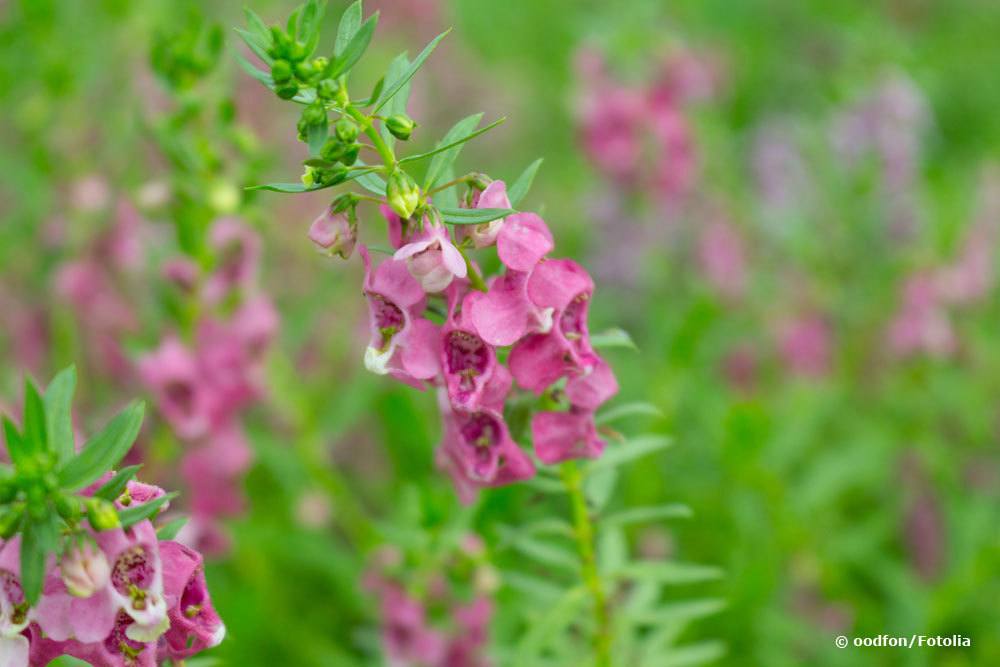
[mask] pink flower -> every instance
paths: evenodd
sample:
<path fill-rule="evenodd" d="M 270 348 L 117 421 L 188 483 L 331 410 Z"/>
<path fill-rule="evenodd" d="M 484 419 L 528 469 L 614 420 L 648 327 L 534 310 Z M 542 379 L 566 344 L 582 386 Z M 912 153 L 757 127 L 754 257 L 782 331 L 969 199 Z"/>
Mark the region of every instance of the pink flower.
<path fill-rule="evenodd" d="M 430 628 L 423 605 L 412 598 L 401 588 L 395 585 L 388 585 L 383 592 L 382 607 L 382 638 L 391 667 L 401 667 L 414 664 L 437 665 L 444 654 L 444 640 L 440 633 Z"/>
<path fill-rule="evenodd" d="M 531 428 L 535 451 L 539 459 L 546 464 L 553 464 L 576 458 L 598 458 L 604 450 L 606 443 L 597 434 L 592 412 L 587 410 L 573 408 L 568 412 L 538 412 L 532 418 Z"/>
<path fill-rule="evenodd" d="M 234 336 L 241 344 L 249 360 L 256 361 L 262 357 L 277 333 L 281 321 L 272 301 L 266 295 L 258 294 L 244 301 L 238 309 L 233 313 L 230 323 L 230 327 Z"/>
<path fill-rule="evenodd" d="M 255 279 L 260 257 L 260 238 L 239 219 L 227 217 L 215 221 L 209 232 L 209 242 L 215 251 L 217 263 L 205 286 L 205 299 L 211 303 L 217 303 L 232 291 L 248 288 Z"/>
<path fill-rule="evenodd" d="M 27 606 L 20 582 L 20 536 L 15 536 L 0 546 L 0 664 L 15 667 L 28 667 L 29 641 L 21 634 L 33 619 L 35 611 Z"/>
<path fill-rule="evenodd" d="M 542 258 L 554 248 L 553 237 L 544 221 L 535 213 L 519 213 L 507 217 L 497 236 L 497 252 L 500 259 L 508 269 L 524 272 L 531 272 Z"/>
<path fill-rule="evenodd" d="M 321 251 L 329 255 L 337 255 L 344 259 L 348 259 L 353 252 L 357 241 L 357 230 L 356 225 L 352 223 L 346 212 L 335 213 L 328 207 L 321 215 L 314 220 L 309 229 L 309 238 Z"/>
<path fill-rule="evenodd" d="M 75 597 L 86 598 L 92 596 L 99 590 L 105 587 L 110 577 L 110 570 L 108 562 L 103 553 L 88 541 L 83 541 L 63 554 L 60 564 L 60 571 L 62 580 L 68 592 Z"/>
<path fill-rule="evenodd" d="M 399 379 L 419 385 L 419 381 L 431 379 L 438 374 L 438 327 L 420 316 L 425 306 L 424 291 L 403 262 L 394 259 L 385 261 L 373 270 L 367 248 L 362 245 L 359 250 L 365 266 L 364 291 L 369 303 L 371 339 L 365 355 L 365 365 L 368 370 L 380 374 L 391 374 Z"/>
<path fill-rule="evenodd" d="M 184 438 L 197 438 L 207 432 L 211 421 L 209 399 L 201 382 L 202 377 L 197 358 L 174 336 L 165 337 L 157 350 L 144 356 L 139 362 L 138 369 L 141 380 L 154 392 L 161 413 L 177 434 Z"/>
<path fill-rule="evenodd" d="M 788 368 L 795 374 L 815 377 L 824 375 L 829 371 L 831 342 L 828 325 L 822 317 L 811 315 L 806 315 L 785 323 L 779 332 L 779 349 Z"/>
<path fill-rule="evenodd" d="M 493 614 L 493 604 L 488 598 L 480 596 L 467 605 L 459 606 L 452 611 L 458 631 L 449 640 L 441 667 L 487 667 L 491 664 L 484 655 L 489 636 L 489 627 Z"/>
<path fill-rule="evenodd" d="M 448 396 L 452 406 L 457 409 L 469 410 L 477 408 L 481 403 L 483 392 L 497 365 L 495 349 L 483 340 L 471 324 L 466 308 L 458 306 L 464 290 L 454 284 L 449 289 L 449 316 L 441 332 L 441 367 Z M 469 305 L 471 294 L 464 297 L 465 306 Z"/>
<path fill-rule="evenodd" d="M 491 345 L 500 346 L 512 345 L 529 332 L 547 333 L 552 327 L 552 308 L 540 309 L 528 298 L 527 289 L 529 274 L 518 271 L 508 270 L 505 274 L 492 280 L 487 293 L 472 293 L 466 300 L 465 306 L 469 314 L 469 318 L 482 339 Z"/>
<path fill-rule="evenodd" d="M 164 588 L 170 625 L 161 642 L 160 657 L 175 660 L 182 659 L 219 644 L 225 636 L 225 627 L 212 605 L 205 581 L 202 556 L 194 550 L 172 541 L 160 542 L 160 553 L 163 564 Z"/>
<path fill-rule="evenodd" d="M 489 222 L 476 225 L 461 225 L 456 228 L 456 237 L 459 242 L 470 238 L 475 248 L 485 248 L 494 244 L 500 231 L 504 224 L 504 217 Z M 512 207 L 507 195 L 505 182 L 498 180 L 490 183 L 475 199 L 474 209 L 508 209 Z"/>
<path fill-rule="evenodd" d="M 130 631 L 130 638 L 138 633 L 153 637 L 142 641 L 152 641 L 166 628 L 167 612 L 163 591 L 162 569 L 155 529 L 149 521 L 143 521 L 127 529 L 117 529 L 97 533 L 95 538 L 111 564 L 110 591 L 114 607 L 123 609 L 138 625 Z"/>
<path fill-rule="evenodd" d="M 447 228 L 442 224 L 432 224 L 427 226 L 425 222 L 425 231 L 415 239 L 397 250 L 393 258 L 398 261 L 404 260 L 409 271 L 427 293 L 435 293 L 443 291 L 456 278 L 464 278 L 468 274 L 465 259 L 451 241 Z"/>
<path fill-rule="evenodd" d="M 956 340 L 949 316 L 941 304 L 933 276 L 923 273 L 918 273 L 907 280 L 904 289 L 902 305 L 890 325 L 888 335 L 890 350 L 899 357 L 921 352 L 940 357 L 947 356 L 953 352 L 956 346 Z"/>

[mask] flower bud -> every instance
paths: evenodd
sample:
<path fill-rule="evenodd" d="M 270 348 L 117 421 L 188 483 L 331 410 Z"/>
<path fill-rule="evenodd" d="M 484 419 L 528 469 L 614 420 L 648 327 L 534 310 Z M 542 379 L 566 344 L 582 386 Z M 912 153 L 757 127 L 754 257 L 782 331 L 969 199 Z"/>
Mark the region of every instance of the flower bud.
<path fill-rule="evenodd" d="M 297 84 L 293 82 L 288 83 L 280 86 L 276 89 L 276 93 L 281 99 L 288 100 L 292 99 L 297 95 L 299 90 Z"/>
<path fill-rule="evenodd" d="M 353 143 L 356 139 L 359 133 L 359 127 L 352 119 L 344 117 L 338 120 L 335 126 L 335 132 L 338 139 L 347 144 Z"/>
<path fill-rule="evenodd" d="M 9 506 L 0 511 L 0 538 L 4 539 L 8 539 L 15 534 L 20 526 L 25 510 L 25 504 L 21 502 Z"/>
<path fill-rule="evenodd" d="M 357 239 L 357 227 L 356 222 L 352 220 L 354 212 L 339 212 L 335 213 L 332 207 L 326 209 L 323 214 L 316 218 L 309 229 L 309 237 L 319 250 L 331 256 L 335 255 L 347 260 L 353 252 Z"/>
<path fill-rule="evenodd" d="M 337 162 L 342 158 L 348 149 L 348 145 L 343 143 L 337 137 L 329 137 L 320 149 L 320 157 L 327 162 Z"/>
<path fill-rule="evenodd" d="M 86 499 L 85 503 L 89 522 L 95 531 L 103 531 L 112 529 L 120 526 L 120 520 L 116 509 L 113 503 L 103 499 L 91 497 Z"/>
<path fill-rule="evenodd" d="M 414 121 L 407 115 L 402 113 L 391 116 L 385 120 L 385 125 L 391 134 L 398 139 L 406 141 L 411 136 L 412 132 L 416 125 Z"/>
<path fill-rule="evenodd" d="M 87 598 L 106 586 L 110 578 L 110 569 L 107 559 L 102 551 L 89 541 L 81 541 L 64 553 L 60 562 L 60 572 L 62 580 L 70 594 L 76 597 Z"/>
<path fill-rule="evenodd" d="M 57 511 L 62 518 L 68 522 L 73 522 L 79 519 L 82 512 L 81 501 L 76 496 L 70 495 L 59 495 L 56 499 L 55 504 Z"/>
<path fill-rule="evenodd" d="M 292 69 L 290 64 L 285 60 L 275 60 L 271 67 L 271 76 L 275 84 L 281 85 L 289 82 L 292 77 Z"/>
<path fill-rule="evenodd" d="M 337 95 L 339 88 L 337 81 L 333 79 L 322 79 L 317 85 L 317 95 L 320 99 L 329 101 L 334 99 Z"/>
<path fill-rule="evenodd" d="M 407 219 L 412 216 L 420 201 L 420 190 L 413 178 L 403 170 L 397 169 L 389 178 L 386 191 L 388 204 L 400 217 Z"/>
<path fill-rule="evenodd" d="M 350 166 L 355 164 L 359 156 L 360 148 L 360 144 L 354 143 L 349 145 L 340 160 L 344 165 Z"/>

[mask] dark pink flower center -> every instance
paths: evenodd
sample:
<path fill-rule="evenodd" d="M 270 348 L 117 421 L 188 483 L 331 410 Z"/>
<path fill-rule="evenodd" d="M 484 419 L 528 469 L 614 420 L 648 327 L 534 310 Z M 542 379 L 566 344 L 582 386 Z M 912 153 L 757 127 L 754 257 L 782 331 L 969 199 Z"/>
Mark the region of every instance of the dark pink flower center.
<path fill-rule="evenodd" d="M 136 610 L 145 608 L 145 592 L 153 583 L 154 570 L 144 546 L 136 545 L 122 553 L 115 562 L 111 577 L 112 584 L 119 593 L 133 598 L 133 606 Z"/>
<path fill-rule="evenodd" d="M 174 405 L 185 414 L 191 414 L 194 410 L 194 389 L 191 383 L 184 380 L 176 379 L 168 382 L 164 388 L 164 393 L 167 400 L 170 404 Z"/>
<path fill-rule="evenodd" d="M 584 338 L 587 332 L 586 322 L 589 299 L 589 294 L 584 292 L 576 296 L 566 307 L 560 315 L 560 326 L 563 333 L 566 338 L 571 341 L 578 341 Z"/>
<path fill-rule="evenodd" d="M 240 280 L 242 276 L 246 262 L 247 254 L 244 242 L 240 240 L 235 240 L 226 244 L 220 253 L 219 270 L 220 274 L 224 277 L 227 283 L 234 284 Z"/>
<path fill-rule="evenodd" d="M 10 621 L 13 625 L 19 625 L 24 622 L 28 608 L 23 594 L 23 590 L 17 577 L 14 573 L 6 570 L 0 570 L 0 585 L 4 594 L 13 608 Z"/>
<path fill-rule="evenodd" d="M 146 647 L 143 643 L 130 639 L 126 633 L 127 628 L 135 622 L 125 611 L 119 611 L 112 631 L 104 641 L 105 649 L 114 654 L 122 654 L 125 658 L 125 664 L 129 665 L 136 664 L 136 660 Z"/>
<path fill-rule="evenodd" d="M 182 594 L 180 604 L 180 609 L 186 618 L 192 619 L 200 615 L 206 603 L 207 599 L 204 583 L 199 576 L 193 576 L 186 586 Z"/>
<path fill-rule="evenodd" d="M 456 330 L 449 333 L 445 342 L 445 350 L 446 364 L 448 373 L 460 377 L 460 385 L 463 390 L 470 391 L 474 389 L 474 378 L 483 374 L 489 364 L 489 348 L 479 336 L 465 331 Z"/>
<path fill-rule="evenodd" d="M 368 293 L 372 320 L 375 328 L 380 333 L 379 349 L 383 350 L 388 347 L 394 335 L 403 329 L 405 325 L 405 317 L 403 311 L 392 302 L 383 296 L 375 293 Z"/>

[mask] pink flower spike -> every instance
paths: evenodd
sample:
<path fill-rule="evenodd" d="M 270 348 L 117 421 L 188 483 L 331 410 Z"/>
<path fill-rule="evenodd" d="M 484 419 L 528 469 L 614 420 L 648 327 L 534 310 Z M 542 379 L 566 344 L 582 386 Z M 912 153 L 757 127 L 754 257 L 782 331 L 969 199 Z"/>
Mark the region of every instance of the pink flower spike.
<path fill-rule="evenodd" d="M 499 258 L 510 269 L 517 271 L 530 272 L 542 258 L 555 247 L 552 235 L 542 218 L 533 213 L 518 213 L 507 217 L 497 236 L 497 250 Z"/>
<path fill-rule="evenodd" d="M 544 321 L 544 316 L 539 316 L 541 312 L 529 301 L 526 290 L 528 275 L 521 272 L 509 270 L 506 274 L 495 279 L 491 282 L 487 293 L 474 292 L 467 297 L 465 306 L 468 311 L 468 316 L 480 337 L 489 344 L 497 346 L 512 345 L 524 336 L 534 322 Z"/>
<path fill-rule="evenodd" d="M 465 308 L 458 309 L 458 294 L 453 286 L 450 296 L 449 318 L 442 330 L 441 341 L 441 368 L 451 405 L 456 409 L 473 410 L 480 405 L 485 386 L 489 381 L 497 364 L 495 350 L 481 338 L 470 324 Z M 466 308 L 474 295 L 470 294 L 463 300 Z"/>
<path fill-rule="evenodd" d="M 497 237 L 504 225 L 505 218 L 500 218 L 489 222 L 476 225 L 461 225 L 456 228 L 456 238 L 461 241 L 467 238 L 471 239 L 475 248 L 483 248 L 488 247 L 496 243 Z M 475 205 L 475 209 L 511 209 L 511 204 L 507 195 L 505 182 L 497 180 L 491 183 L 480 193 Z"/>
<path fill-rule="evenodd" d="M 127 529 L 116 529 L 97 533 L 95 537 L 111 564 L 111 595 L 117 606 L 121 608 L 142 627 L 166 629 L 167 610 L 163 594 L 162 570 L 159 554 L 159 548 L 155 530 L 150 521 L 143 521 Z"/>
<path fill-rule="evenodd" d="M 447 228 L 440 224 L 433 224 L 415 240 L 401 247 L 394 255 L 395 260 L 405 260 L 409 271 L 427 293 L 437 293 L 447 288 L 454 278 L 464 278 L 467 274 L 467 266 L 464 258 L 451 241 Z"/>
<path fill-rule="evenodd" d="M 573 368 L 566 344 L 557 334 L 532 334 L 520 340 L 512 349 L 508 359 L 508 365 L 512 374 L 518 385 L 530 391 L 540 394 L 554 382 L 571 372 Z"/>
<path fill-rule="evenodd" d="M 568 412 L 537 412 L 532 419 L 531 429 L 536 454 L 540 460 L 547 464 L 553 464 L 576 458 L 599 458 L 605 447 L 605 443 L 597 434 L 593 419 L 593 413 L 585 410 L 572 410 Z"/>
<path fill-rule="evenodd" d="M 188 439 L 197 438 L 204 434 L 209 426 L 208 406 L 201 375 L 196 358 L 177 338 L 168 335 L 157 350 L 142 357 L 138 365 L 139 374 L 144 384 L 155 393 L 160 411 L 180 437 Z"/>
<path fill-rule="evenodd" d="M 566 384 L 566 395 L 572 406 L 590 411 L 594 411 L 618 392 L 619 387 L 614 374 L 609 365 L 600 358 L 596 356 L 594 362 L 591 366 L 585 368 L 581 374 L 573 377 Z"/>
<path fill-rule="evenodd" d="M 255 278 L 260 258 L 260 239 L 254 231 L 237 218 L 226 217 L 215 221 L 209 232 L 209 241 L 216 253 L 218 263 L 205 285 L 205 298 L 212 303 L 217 303 L 233 290 L 243 289 L 249 286 Z"/>
<path fill-rule="evenodd" d="M 160 543 L 160 552 L 163 565 L 164 592 L 167 600 L 170 627 L 163 637 L 160 650 L 161 656 L 176 660 L 188 657 L 219 644 L 225 636 L 225 627 L 211 603 L 204 576 L 202 555 L 176 542 L 165 541 Z"/>

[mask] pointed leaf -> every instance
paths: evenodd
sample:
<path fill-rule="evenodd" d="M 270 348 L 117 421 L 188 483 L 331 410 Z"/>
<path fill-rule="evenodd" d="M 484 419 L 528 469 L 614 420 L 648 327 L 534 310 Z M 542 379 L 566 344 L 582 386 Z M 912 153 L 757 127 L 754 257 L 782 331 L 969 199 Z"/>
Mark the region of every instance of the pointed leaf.
<path fill-rule="evenodd" d="M 517 206 L 526 196 L 543 161 L 543 158 L 538 158 L 527 167 L 507 191 L 508 197 L 512 206 Z"/>
<path fill-rule="evenodd" d="M 267 51 L 270 45 L 270 41 L 264 41 L 260 39 L 253 34 L 245 30 L 238 28 L 234 29 L 247 46 L 256 56 L 269 66 L 273 63 L 273 59 L 268 55 Z"/>
<path fill-rule="evenodd" d="M 410 81 L 410 80 L 420 68 L 424 62 L 437 45 L 450 31 L 450 28 L 433 39 L 399 77 L 388 84 L 380 100 L 373 111 L 375 113 L 391 100 L 402 87 Z"/>
<path fill-rule="evenodd" d="M 75 445 L 72 421 L 72 401 L 76 384 L 76 371 L 74 366 L 70 366 L 59 373 L 50 383 L 46 390 L 44 398 L 47 428 L 51 449 L 57 456 L 60 463 L 70 458 L 75 452 Z"/>
<path fill-rule="evenodd" d="M 259 69 L 241 54 L 236 53 L 236 58 L 237 62 L 244 71 L 270 89 L 274 89 L 275 85 L 270 74 Z"/>
<path fill-rule="evenodd" d="M 63 464 L 59 472 L 60 487 L 68 491 L 78 490 L 92 483 L 117 464 L 130 449 L 141 428 L 145 406 L 140 402 L 133 402 L 109 422 L 103 430 L 89 440 L 78 454 Z"/>
<path fill-rule="evenodd" d="M 178 495 L 175 491 L 141 504 L 129 507 L 123 510 L 119 510 L 119 517 L 123 528 L 127 528 L 139 522 L 152 517 L 157 514 L 160 508 Z"/>
<path fill-rule="evenodd" d="M 605 424 L 619 419 L 638 415 L 645 416 L 662 417 L 663 413 L 659 408 L 652 404 L 644 402 L 634 402 L 615 406 L 603 411 L 595 417 L 595 423 L 600 424 Z"/>
<path fill-rule="evenodd" d="M 408 156 L 399 160 L 400 164 L 418 161 L 450 150 L 460 146 L 466 142 L 487 132 L 505 122 L 506 118 L 501 118 L 485 127 L 458 138 L 454 139 L 447 143 L 443 143 L 434 149 L 424 153 Z"/>
<path fill-rule="evenodd" d="M 461 144 L 449 149 L 445 149 L 434 157 L 428 167 L 425 182 L 424 189 L 429 190 L 436 186 L 443 176 L 454 164 L 461 149 Z M 451 128 L 437 145 L 437 147 L 447 146 L 476 129 L 481 121 L 483 113 L 477 113 L 469 116 L 459 121 Z"/>
<path fill-rule="evenodd" d="M 675 518 L 691 518 L 693 514 L 692 510 L 685 505 L 677 503 L 654 506 L 629 508 L 629 509 L 610 515 L 602 519 L 600 523 L 601 528 L 608 527 L 619 527 L 639 523 L 644 523 Z"/>
<path fill-rule="evenodd" d="M 591 334 L 590 341 L 592 346 L 599 349 L 616 347 L 621 348 L 627 348 L 638 351 L 638 348 L 628 333 L 624 330 L 620 328 L 613 328 L 602 332 Z"/>
<path fill-rule="evenodd" d="M 377 23 L 379 15 L 377 11 L 358 29 L 342 52 L 330 61 L 325 73 L 326 77 L 335 78 L 349 71 L 363 55 L 370 43 Z"/>
<path fill-rule="evenodd" d="M 651 434 L 630 439 L 621 444 L 611 444 L 601 458 L 591 463 L 587 468 L 588 474 L 607 468 L 614 467 L 666 448 L 673 444 L 672 440 L 668 437 Z"/>
<path fill-rule="evenodd" d="M 21 584 L 25 598 L 32 605 L 36 603 L 41 595 L 44 580 L 47 555 L 56 550 L 58 539 L 58 528 L 55 521 L 55 515 L 49 514 L 45 518 L 28 522 L 22 536 L 20 552 L 21 566 Z"/>
<path fill-rule="evenodd" d="M 24 412 L 23 437 L 26 450 L 36 453 L 48 450 L 48 442 L 44 404 L 37 389 L 31 381 L 26 378 L 24 392 Z"/>
<path fill-rule="evenodd" d="M 142 464 L 127 467 L 120 470 L 106 483 L 99 488 L 93 495 L 106 500 L 112 501 L 116 500 L 125 490 L 127 483 L 133 479 L 142 467 Z"/>
<path fill-rule="evenodd" d="M 4 415 L 3 420 L 4 435 L 6 444 L 11 459 L 17 466 L 29 458 L 31 454 L 26 448 L 24 439 L 14 422 Z"/>
<path fill-rule="evenodd" d="M 493 209 L 439 208 L 443 221 L 449 224 L 458 225 L 479 224 L 489 222 L 516 213 L 514 209 Z"/>
<path fill-rule="evenodd" d="M 724 575 L 724 571 L 718 567 L 671 561 L 635 561 L 610 574 L 612 578 L 623 580 L 634 580 L 647 581 L 663 585 L 677 585 L 702 582 L 718 579 Z"/>
<path fill-rule="evenodd" d="M 342 15 L 338 27 L 334 50 L 335 56 L 342 53 L 357 32 L 361 25 L 363 17 L 363 5 L 362 0 L 357 0 L 346 9 Z"/>
<path fill-rule="evenodd" d="M 159 540 L 174 540 L 179 533 L 188 522 L 188 517 L 179 517 L 168 522 L 157 529 L 157 536 Z"/>

